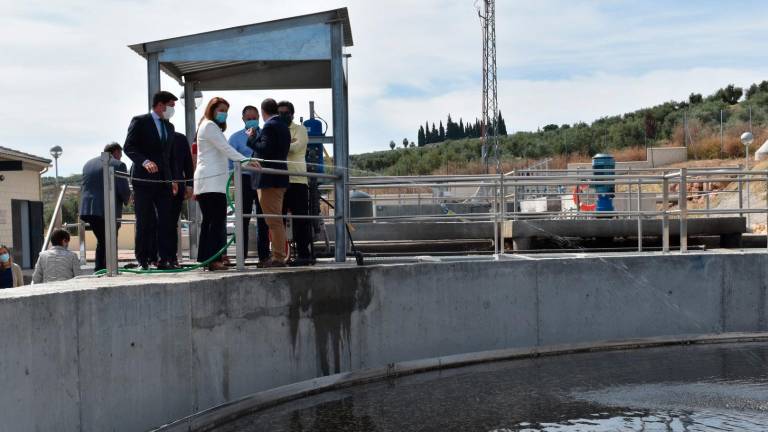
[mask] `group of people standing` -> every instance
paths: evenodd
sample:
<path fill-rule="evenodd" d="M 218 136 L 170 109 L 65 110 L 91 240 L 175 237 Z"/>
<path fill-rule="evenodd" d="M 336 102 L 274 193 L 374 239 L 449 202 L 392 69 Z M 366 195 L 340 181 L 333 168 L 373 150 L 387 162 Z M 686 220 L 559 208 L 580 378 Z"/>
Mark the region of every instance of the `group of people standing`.
<path fill-rule="evenodd" d="M 154 96 L 151 113 L 134 117 L 129 126 L 124 148 L 125 153 L 133 162 L 132 179 L 136 221 L 135 247 L 138 264 L 141 268 L 173 269 L 180 267 L 177 258 L 177 225 L 184 200 L 194 198 L 198 202 L 202 215 L 196 260 L 206 263 L 209 270 L 226 269 L 227 260 L 226 253 L 220 253 L 226 244 L 227 182 L 234 163 L 244 163 L 253 168 L 261 167 L 300 173 L 306 171 L 305 157 L 308 138 L 306 128 L 293 122 L 294 108 L 290 102 L 265 99 L 261 104 L 261 114 L 255 106 L 246 106 L 242 111 L 243 128 L 232 135 L 228 141 L 225 135 L 230 105 L 224 98 L 214 97 L 209 101 L 198 124 L 195 140 L 197 144 L 197 160 L 193 163 L 187 138 L 175 131 L 170 119 L 174 113 L 177 98 L 169 92 L 161 91 Z M 313 263 L 311 248 L 311 226 L 306 219 L 294 219 L 293 228 L 297 259 L 289 262 L 286 246 L 286 233 L 283 215 L 287 212 L 297 215 L 307 215 L 309 196 L 306 177 L 246 170 L 243 174 L 242 196 L 245 214 L 259 213 L 257 224 L 259 267 L 282 267 L 290 264 L 305 265 Z M 249 216 L 245 216 L 245 249 L 247 254 Z"/>
<path fill-rule="evenodd" d="M 276 267 L 313 264 L 311 223 L 305 218 L 292 219 L 292 230 L 296 256 L 290 261 L 284 215 L 305 216 L 309 214 L 309 191 L 305 160 L 309 135 L 304 126 L 294 122 L 295 109 L 292 103 L 267 98 L 259 108 L 249 105 L 242 109 L 243 128 L 226 139 L 225 134 L 230 104 L 219 96 L 209 101 L 197 126 L 196 140 L 198 153 L 194 161 L 186 135 L 176 132 L 171 120 L 177 99 L 171 92 L 161 91 L 154 95 L 151 112 L 133 117 L 123 146 L 114 142 L 105 146 L 103 152 L 109 154 L 108 164 L 123 175 L 115 178 L 115 218 L 121 219 L 123 207 L 133 199 L 136 220 L 135 239 L 135 255 L 139 268 L 167 270 L 181 268 L 177 259 L 178 225 L 184 200 L 197 199 L 202 215 L 196 260 L 205 264 L 209 270 L 227 269 L 226 245 L 227 181 L 235 163 L 243 163 L 253 168 L 268 168 L 285 172 L 279 173 L 245 170 L 242 174 L 242 197 L 245 228 L 243 241 L 248 255 L 248 229 L 252 213 L 257 215 L 259 267 Z M 84 163 L 79 211 L 80 219 L 89 225 L 97 240 L 95 271 L 106 268 L 104 193 L 103 162 L 100 156 Z M 41 253 L 35 267 L 33 284 L 70 279 L 80 274 L 79 257 L 67 249 L 70 237 L 66 230 L 56 229 L 51 236 L 52 248 Z M 0 244 L 0 289 L 23 285 L 22 269 L 13 262 L 9 247 Z M 130 175 L 122 160 L 123 152 L 133 161 Z M 130 176 L 133 193 L 128 180 Z"/>

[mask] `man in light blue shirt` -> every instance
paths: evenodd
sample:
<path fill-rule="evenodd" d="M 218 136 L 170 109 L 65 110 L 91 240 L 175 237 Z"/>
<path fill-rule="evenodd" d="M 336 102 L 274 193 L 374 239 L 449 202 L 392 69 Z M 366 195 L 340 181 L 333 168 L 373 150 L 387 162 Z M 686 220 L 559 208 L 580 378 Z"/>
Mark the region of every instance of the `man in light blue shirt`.
<path fill-rule="evenodd" d="M 247 146 L 248 137 L 246 133 L 247 129 L 253 129 L 257 134 L 260 130 L 259 125 L 259 113 L 256 107 L 248 105 L 242 110 L 242 117 L 245 127 L 231 135 L 229 139 L 229 144 L 245 158 L 249 158 L 253 155 L 253 150 Z M 242 199 L 244 210 L 244 214 L 257 213 L 262 213 L 259 203 L 257 193 L 252 187 L 251 173 L 243 172 L 242 179 Z M 250 221 L 250 217 L 243 217 L 243 223 L 245 228 L 244 233 L 244 244 L 246 258 L 248 255 L 248 229 Z M 268 227 L 263 218 L 258 218 L 257 223 L 259 236 L 264 235 L 268 235 Z M 268 241 L 266 251 L 259 249 L 258 253 L 260 262 L 269 260 Z M 233 170 L 233 164 L 230 160 L 228 169 Z"/>

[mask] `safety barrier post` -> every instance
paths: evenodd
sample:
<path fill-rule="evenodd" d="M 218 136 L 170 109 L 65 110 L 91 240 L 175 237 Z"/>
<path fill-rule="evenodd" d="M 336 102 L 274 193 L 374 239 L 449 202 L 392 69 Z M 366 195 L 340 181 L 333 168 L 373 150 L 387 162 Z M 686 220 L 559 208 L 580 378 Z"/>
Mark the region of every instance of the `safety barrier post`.
<path fill-rule="evenodd" d="M 669 252 L 669 216 L 668 212 L 669 192 L 669 181 L 666 175 L 666 172 L 664 172 L 662 182 L 662 250 L 665 254 Z"/>
<path fill-rule="evenodd" d="M 518 187 L 516 184 L 517 179 L 517 174 L 516 170 L 513 170 L 512 175 L 513 173 L 513 207 L 512 209 L 513 215 L 512 219 L 515 220 L 517 219 L 518 197 Z"/>
<path fill-rule="evenodd" d="M 737 187 L 738 192 L 738 196 L 739 210 L 742 210 L 744 205 L 743 198 L 744 200 L 743 193 L 743 189 L 742 176 L 740 173 L 737 175 L 738 189 Z M 743 166 L 744 165 L 739 164 L 738 166 L 738 170 L 742 172 Z M 744 217 L 744 213 L 739 213 L 739 217 Z"/>
<path fill-rule="evenodd" d="M 110 277 L 117 275 L 117 256 L 116 233 L 115 197 L 114 186 L 114 168 L 109 164 L 111 156 L 110 153 L 105 152 L 101 154 L 101 158 L 103 173 L 104 212 L 105 230 L 105 243 L 106 273 Z"/>
<path fill-rule="evenodd" d="M 680 177 L 679 190 L 679 204 L 678 202 L 680 217 L 680 253 L 686 253 L 688 248 L 687 241 L 687 220 L 688 216 L 687 205 L 687 168 L 681 168 L 679 173 Z"/>
<path fill-rule="evenodd" d="M 500 251 L 502 255 L 505 253 L 505 236 L 504 236 L 506 220 L 506 191 L 504 174 L 503 170 L 500 170 L 501 200 L 501 223 L 499 236 L 500 238 Z"/>
<path fill-rule="evenodd" d="M 81 219 L 78 223 L 78 229 L 79 251 L 80 266 L 85 266 L 87 263 L 86 251 L 87 251 L 86 247 L 86 243 L 85 224 Z"/>
<path fill-rule="evenodd" d="M 236 269 L 239 271 L 245 270 L 245 250 L 244 235 L 242 191 L 243 186 L 242 181 L 242 167 L 240 163 L 234 163 L 234 182 L 235 188 L 234 192 L 235 198 L 235 235 L 236 257 Z"/>
<path fill-rule="evenodd" d="M 711 190 L 711 181 L 710 183 L 709 181 L 705 183 L 705 207 L 707 212 L 706 217 L 708 218 L 711 216 L 709 212 L 710 212 L 711 208 L 710 198 Z"/>
<path fill-rule="evenodd" d="M 499 185 L 494 182 L 493 191 L 492 215 L 494 235 L 494 256 L 496 260 L 499 256 L 499 225 L 498 221 L 499 211 L 499 202 L 498 195 L 500 190 Z"/>
<path fill-rule="evenodd" d="M 638 251 L 642 253 L 643 247 L 643 230 L 642 223 L 643 219 L 642 214 L 642 182 L 640 178 L 637 181 L 638 192 L 637 190 L 637 205 L 638 215 L 637 219 Z"/>

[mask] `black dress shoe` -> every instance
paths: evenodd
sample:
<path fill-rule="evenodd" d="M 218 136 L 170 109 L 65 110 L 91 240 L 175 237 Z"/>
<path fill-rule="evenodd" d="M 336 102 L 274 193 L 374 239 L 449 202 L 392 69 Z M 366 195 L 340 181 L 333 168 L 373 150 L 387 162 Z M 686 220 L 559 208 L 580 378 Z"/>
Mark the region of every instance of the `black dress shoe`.
<path fill-rule="evenodd" d="M 314 258 L 299 257 L 295 259 L 291 260 L 287 263 L 289 267 L 310 266 L 315 264 Z"/>
<path fill-rule="evenodd" d="M 139 263 L 140 268 L 143 270 L 149 270 L 149 264 L 145 262 L 141 263 Z"/>
<path fill-rule="evenodd" d="M 156 269 L 161 270 L 172 270 L 176 268 L 170 263 L 166 261 L 162 260 L 156 264 Z"/>

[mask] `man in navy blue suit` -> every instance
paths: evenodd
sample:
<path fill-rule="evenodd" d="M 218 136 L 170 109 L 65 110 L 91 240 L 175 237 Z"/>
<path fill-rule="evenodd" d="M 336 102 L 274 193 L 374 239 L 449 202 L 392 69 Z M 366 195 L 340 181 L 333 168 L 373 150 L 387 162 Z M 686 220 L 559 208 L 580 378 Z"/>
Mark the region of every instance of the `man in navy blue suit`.
<path fill-rule="evenodd" d="M 132 171 L 136 220 L 135 250 L 136 258 L 142 268 L 146 270 L 159 253 L 159 260 L 156 264 L 158 269 L 174 269 L 175 253 L 173 226 L 171 219 L 171 197 L 178 191 L 178 185 L 159 181 L 169 181 L 173 179 L 173 168 L 171 164 L 172 144 L 174 133 L 174 126 L 168 121 L 174 113 L 175 101 L 179 100 L 171 92 L 161 91 L 153 96 L 152 110 L 147 114 L 135 116 L 130 123 L 124 147 L 125 154 L 133 161 Z M 156 237 L 157 251 L 153 250 Z"/>
<path fill-rule="evenodd" d="M 175 180 L 182 180 L 177 183 L 177 191 L 172 198 L 171 204 L 172 240 L 172 244 L 174 252 L 174 256 L 171 263 L 175 267 L 180 267 L 177 259 L 178 245 L 178 225 L 184 201 L 190 199 L 193 194 L 193 187 L 194 165 L 192 160 L 191 149 L 187 137 L 179 132 L 175 132 L 172 138 L 173 148 L 171 161 Z"/>
<path fill-rule="evenodd" d="M 80 219 L 89 224 L 92 231 L 97 240 L 95 263 L 95 271 L 106 268 L 105 255 L 105 233 L 103 177 L 103 171 L 101 157 L 97 157 L 88 161 L 83 167 L 80 194 L 81 200 L 79 210 Z M 122 206 L 128 204 L 131 192 L 127 179 L 116 177 L 115 182 L 116 203 L 115 215 L 118 220 L 122 217 Z M 127 174 L 127 166 L 120 161 L 122 154 L 122 150 L 119 144 L 114 142 L 105 146 L 104 151 L 112 156 L 108 164 L 115 168 L 115 172 L 122 172 Z"/>
<path fill-rule="evenodd" d="M 285 227 L 283 223 L 282 212 L 284 194 L 289 184 L 288 175 L 263 173 L 259 176 L 253 176 L 253 187 L 258 190 L 259 201 L 263 214 L 277 216 L 265 218 L 271 238 L 272 250 L 272 258 L 264 263 L 263 267 L 285 267 L 287 255 Z M 287 125 L 278 115 L 278 105 L 274 99 L 266 99 L 261 103 L 262 116 L 264 123 L 259 134 L 249 133 L 248 146 L 254 150 L 254 157 L 260 159 L 261 167 L 287 171 L 287 158 L 290 148 L 291 135 Z M 258 242 L 267 241 L 263 236 L 259 236 Z"/>

